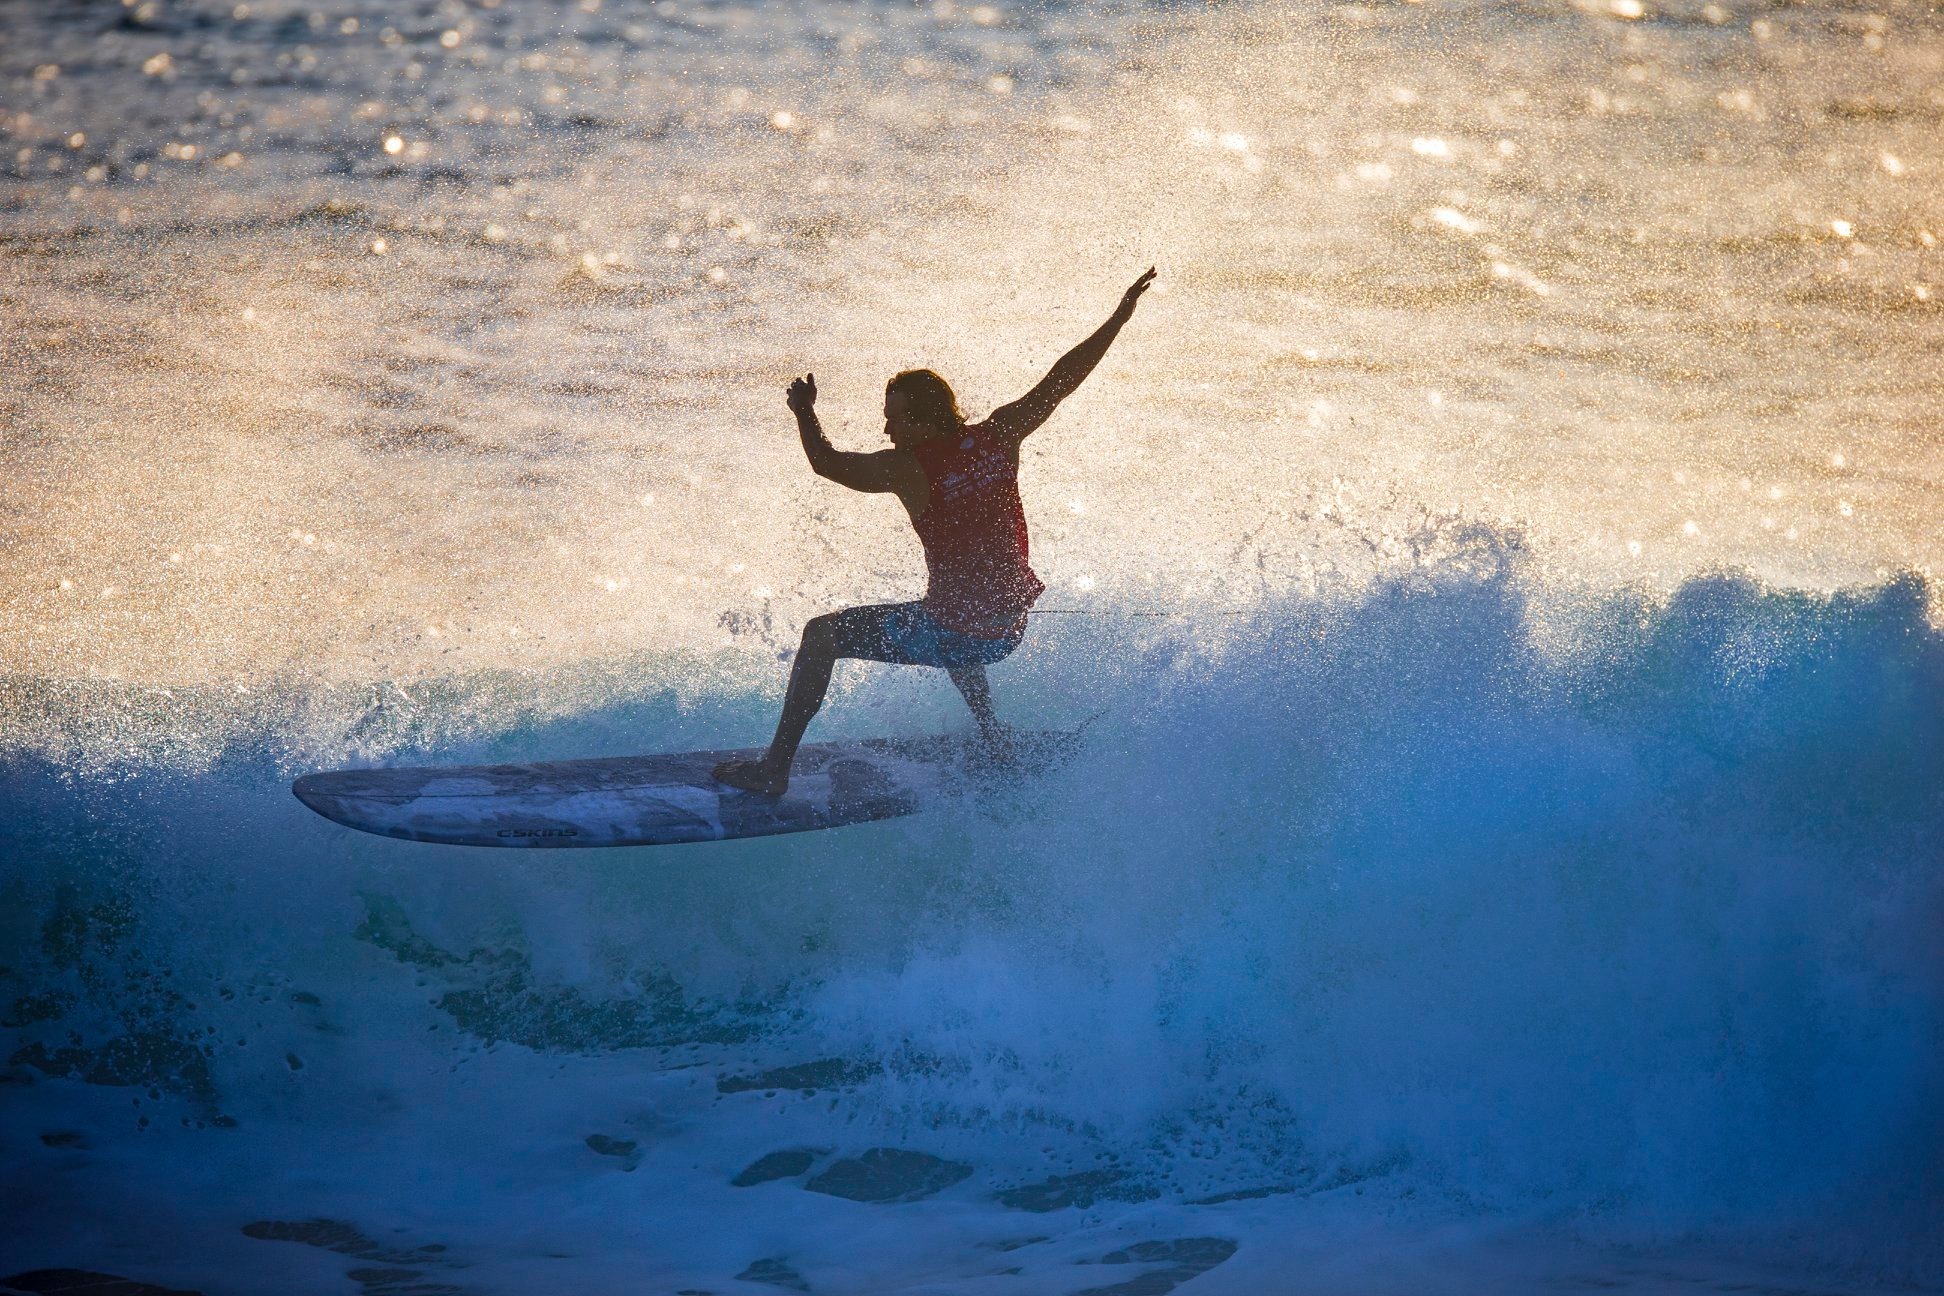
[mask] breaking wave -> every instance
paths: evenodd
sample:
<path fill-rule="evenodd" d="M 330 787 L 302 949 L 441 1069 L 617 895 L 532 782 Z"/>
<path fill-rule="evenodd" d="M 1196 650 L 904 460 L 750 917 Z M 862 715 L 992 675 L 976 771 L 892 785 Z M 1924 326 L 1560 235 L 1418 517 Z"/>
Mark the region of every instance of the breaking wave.
<path fill-rule="evenodd" d="M 382 1076 L 401 1093 L 398 1119 L 435 1120 L 410 1093 L 429 1071 L 509 1048 L 556 1060 L 624 1058 L 643 1075 L 712 1067 L 723 1095 L 821 1095 L 723 1120 L 725 1164 L 758 1127 L 775 1144 L 923 1143 L 1000 1201 L 1216 1203 L 1371 1185 L 1416 1209 L 1545 1221 L 1612 1243 L 1793 1231 L 1818 1220 L 1812 1253 L 1917 1276 L 1939 1272 L 1917 1225 L 1944 1188 L 1944 645 L 1918 578 L 1826 595 L 1777 591 L 1731 574 L 1695 579 L 1668 593 L 1543 600 L 1515 563 L 1449 564 L 1333 601 L 1285 603 L 1238 617 L 1045 619 L 999 680 L 1015 720 L 1053 723 L 1102 707 L 1081 759 L 1044 782 L 919 819 L 788 839 L 566 858 L 424 847 L 353 835 L 306 814 L 284 791 L 293 756 L 268 734 L 179 768 L 133 759 L 80 776 L 60 758 L 15 752 L 6 780 L 9 1073 L 18 1081 L 83 1080 L 136 1094 L 123 1119 L 227 1130 L 362 1121 L 311 1074 Z M 610 673 L 608 701 L 565 711 L 454 683 L 420 701 L 459 720 L 414 731 L 437 759 L 558 756 L 748 741 L 766 727 L 769 693 L 702 681 L 625 691 Z M 832 733 L 957 723 L 926 672 L 858 671 L 821 723 Z M 369 739 L 368 719 L 339 730 L 340 758 Z"/>

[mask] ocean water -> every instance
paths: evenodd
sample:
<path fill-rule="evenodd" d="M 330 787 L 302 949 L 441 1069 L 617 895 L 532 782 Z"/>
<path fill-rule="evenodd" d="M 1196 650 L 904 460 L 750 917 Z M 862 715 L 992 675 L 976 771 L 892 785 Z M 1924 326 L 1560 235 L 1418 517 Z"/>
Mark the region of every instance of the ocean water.
<path fill-rule="evenodd" d="M 1944 1287 L 1944 626 L 1935 571 L 1943 557 L 1944 20 L 1922 3 L 889 4 L 43 4 L 0 1 L 0 554 L 0 1287 L 44 1291 L 62 1269 L 205 1293 L 1397 1293 L 1561 1290 L 1903 1292 Z M 1023 481 L 1046 596 L 1024 647 L 993 673 L 1003 716 L 1036 727 L 1096 719 L 1069 767 L 927 816 L 821 834 L 653 851 L 493 852 L 398 843 L 339 830 L 289 797 L 294 774 L 354 764 L 557 758 L 760 742 L 805 617 L 919 589 L 918 549 L 896 508 L 810 476 L 780 398 L 790 376 L 814 370 L 834 438 L 874 445 L 880 383 L 899 367 L 938 367 L 975 415 L 1022 392 L 1151 263 L 1162 276 L 1102 368 L 1028 446 Z M 846 665 L 815 734 L 922 733 L 967 723 L 931 672 Z"/>

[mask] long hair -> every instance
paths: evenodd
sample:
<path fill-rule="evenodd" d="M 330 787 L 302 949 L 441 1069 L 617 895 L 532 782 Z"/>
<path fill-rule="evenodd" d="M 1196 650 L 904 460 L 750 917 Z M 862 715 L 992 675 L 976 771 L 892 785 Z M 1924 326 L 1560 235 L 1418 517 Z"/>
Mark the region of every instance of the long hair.
<path fill-rule="evenodd" d="M 951 388 L 944 378 L 931 369 L 911 369 L 899 373 L 887 382 L 887 394 L 895 392 L 902 393 L 908 402 L 915 422 L 944 434 L 956 432 L 966 422 Z"/>

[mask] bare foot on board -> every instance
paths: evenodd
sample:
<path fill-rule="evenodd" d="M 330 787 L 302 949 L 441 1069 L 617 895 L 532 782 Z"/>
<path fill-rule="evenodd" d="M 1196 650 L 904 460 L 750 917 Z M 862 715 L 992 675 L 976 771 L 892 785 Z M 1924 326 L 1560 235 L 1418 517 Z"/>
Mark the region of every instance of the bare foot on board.
<path fill-rule="evenodd" d="M 1014 764 L 1022 754 L 1019 741 L 1013 729 L 1002 724 L 996 724 L 980 732 L 981 749 L 980 754 L 985 761 L 1002 768 Z"/>
<path fill-rule="evenodd" d="M 732 760 L 719 763 L 712 771 L 712 776 L 719 782 L 772 799 L 782 796 L 789 784 L 789 768 L 776 769 L 769 762 L 762 760 L 752 761 Z"/>

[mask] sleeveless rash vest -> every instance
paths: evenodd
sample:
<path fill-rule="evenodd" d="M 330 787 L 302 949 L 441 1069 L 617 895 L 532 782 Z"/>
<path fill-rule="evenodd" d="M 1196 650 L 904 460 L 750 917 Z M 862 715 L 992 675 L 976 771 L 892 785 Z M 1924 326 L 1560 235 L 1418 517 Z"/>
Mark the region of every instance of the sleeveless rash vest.
<path fill-rule="evenodd" d="M 1006 448 L 980 424 L 967 426 L 958 435 L 941 437 L 916 447 L 914 452 L 928 480 L 928 507 L 913 521 L 928 565 L 929 585 L 923 605 L 940 625 L 951 631 L 982 638 L 1003 638 L 1023 628 L 1026 613 L 1045 588 L 1028 563 L 1028 532 L 1017 483 L 1017 464 Z"/>

